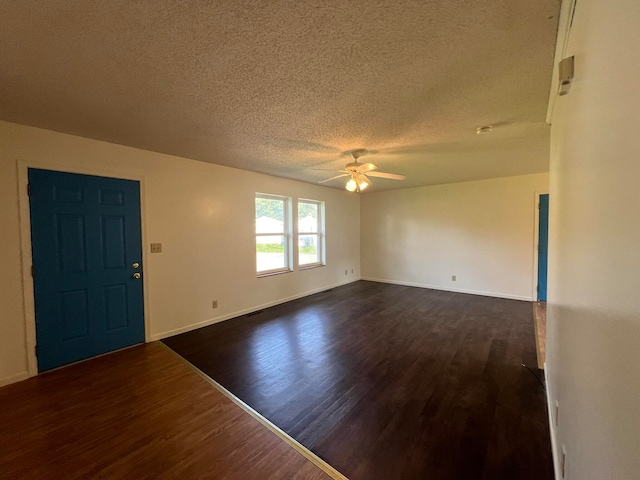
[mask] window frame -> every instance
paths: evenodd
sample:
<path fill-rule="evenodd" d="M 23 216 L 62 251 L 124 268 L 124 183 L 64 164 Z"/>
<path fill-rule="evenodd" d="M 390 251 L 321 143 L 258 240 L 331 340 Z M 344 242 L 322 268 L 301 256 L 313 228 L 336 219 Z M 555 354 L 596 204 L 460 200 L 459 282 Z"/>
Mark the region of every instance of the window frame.
<path fill-rule="evenodd" d="M 256 192 L 254 198 L 254 217 L 256 212 L 256 208 L 255 204 L 257 199 L 278 200 L 283 202 L 283 229 L 282 233 L 258 233 L 254 223 L 255 242 L 254 240 L 255 258 L 255 270 L 258 278 L 291 272 L 293 271 L 292 250 L 292 201 L 291 197 Z M 258 237 L 279 236 L 283 237 L 284 251 L 284 259 L 285 263 L 284 267 L 267 270 L 258 270 L 257 251 Z"/>
<path fill-rule="evenodd" d="M 324 266 L 326 265 L 325 249 L 325 202 L 317 200 L 302 198 L 298 198 L 296 205 L 296 245 L 298 268 L 302 270 Z M 299 214 L 300 208 L 300 204 L 307 204 L 316 205 L 317 209 L 317 232 L 300 232 L 299 226 L 300 218 Z M 300 236 L 312 236 L 314 235 L 318 238 L 316 242 L 318 251 L 317 257 L 318 261 L 312 263 L 300 264 Z"/>

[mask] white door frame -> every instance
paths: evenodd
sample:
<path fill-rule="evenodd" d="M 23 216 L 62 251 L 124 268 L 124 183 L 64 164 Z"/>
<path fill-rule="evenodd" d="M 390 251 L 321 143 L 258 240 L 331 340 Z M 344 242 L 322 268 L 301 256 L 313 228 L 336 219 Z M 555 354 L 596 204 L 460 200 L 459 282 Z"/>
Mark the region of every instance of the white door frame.
<path fill-rule="evenodd" d="M 33 168 L 88 175 L 101 176 L 130 180 L 140 181 L 142 258 L 142 265 L 146 265 L 147 255 L 144 247 L 147 243 L 146 238 L 146 193 L 145 177 L 141 175 L 131 175 L 116 171 L 86 166 L 81 167 L 51 162 L 19 159 L 17 162 L 19 215 L 22 273 L 23 301 L 28 375 L 32 377 L 38 375 L 37 359 L 35 351 L 36 343 L 35 303 L 33 279 L 31 275 L 31 268 L 33 264 L 32 255 L 30 219 L 30 204 L 27 190 L 28 180 L 28 169 Z M 151 337 L 149 320 L 150 316 L 148 296 L 149 282 L 145 281 L 143 285 L 143 293 L 145 342 L 149 342 Z"/>

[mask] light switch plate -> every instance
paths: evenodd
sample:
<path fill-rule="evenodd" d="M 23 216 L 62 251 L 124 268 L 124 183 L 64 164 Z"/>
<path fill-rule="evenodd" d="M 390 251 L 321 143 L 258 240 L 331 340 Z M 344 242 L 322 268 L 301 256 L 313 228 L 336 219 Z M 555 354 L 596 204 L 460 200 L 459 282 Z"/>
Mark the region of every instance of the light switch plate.
<path fill-rule="evenodd" d="M 151 243 L 150 245 L 151 249 L 151 253 L 161 253 L 162 251 L 162 244 L 160 243 Z"/>

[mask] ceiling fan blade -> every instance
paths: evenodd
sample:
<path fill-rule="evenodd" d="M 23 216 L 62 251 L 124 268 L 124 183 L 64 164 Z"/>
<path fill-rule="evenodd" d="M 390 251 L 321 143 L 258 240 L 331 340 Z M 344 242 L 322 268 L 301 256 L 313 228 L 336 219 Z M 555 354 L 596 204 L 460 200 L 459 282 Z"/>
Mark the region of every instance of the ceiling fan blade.
<path fill-rule="evenodd" d="M 377 168 L 375 164 L 369 163 L 365 163 L 358 165 L 357 170 L 358 172 L 363 173 L 371 171 L 376 169 Z"/>
<path fill-rule="evenodd" d="M 335 179 L 343 177 L 350 176 L 350 174 L 349 173 L 345 173 L 317 182 L 319 183 L 323 183 L 328 182 Z"/>
<path fill-rule="evenodd" d="M 406 176 L 405 175 L 389 173 L 381 172 L 367 172 L 367 176 L 368 175 L 375 177 L 390 179 L 397 180 L 405 180 Z"/>

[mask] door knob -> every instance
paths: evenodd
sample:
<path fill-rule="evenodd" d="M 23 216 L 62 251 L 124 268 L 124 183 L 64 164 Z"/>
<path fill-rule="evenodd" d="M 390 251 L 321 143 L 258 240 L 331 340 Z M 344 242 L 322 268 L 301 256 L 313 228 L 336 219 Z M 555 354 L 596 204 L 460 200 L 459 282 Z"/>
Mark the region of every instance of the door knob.
<path fill-rule="evenodd" d="M 141 278 L 141 274 L 137 272 L 133 274 L 133 278 L 135 279 L 139 279 Z"/>
<path fill-rule="evenodd" d="M 139 268 L 140 264 L 137 262 L 136 262 L 132 264 L 132 267 L 135 269 Z"/>

